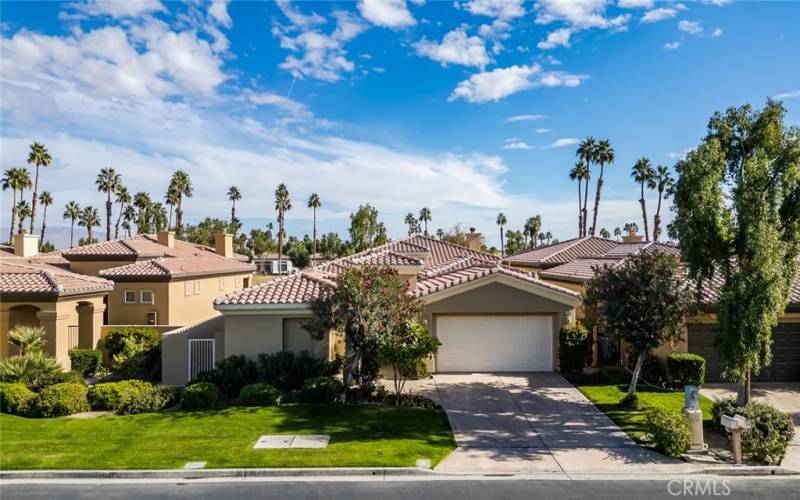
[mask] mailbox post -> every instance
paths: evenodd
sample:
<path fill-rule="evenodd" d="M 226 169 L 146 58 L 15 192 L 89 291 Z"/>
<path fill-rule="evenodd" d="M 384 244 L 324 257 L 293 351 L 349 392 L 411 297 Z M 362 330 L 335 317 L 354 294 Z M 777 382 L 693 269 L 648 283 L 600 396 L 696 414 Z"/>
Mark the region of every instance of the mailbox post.
<path fill-rule="evenodd" d="M 699 407 L 699 391 L 698 387 L 690 385 L 685 385 L 685 402 L 683 412 L 689 426 L 691 434 L 691 449 L 694 451 L 703 451 L 707 448 L 704 443 L 702 410 Z"/>
<path fill-rule="evenodd" d="M 749 421 L 741 415 L 730 416 L 722 415 L 720 421 L 721 425 L 731 434 L 735 465 L 742 465 L 741 437 L 741 433 L 749 429 L 750 425 Z"/>

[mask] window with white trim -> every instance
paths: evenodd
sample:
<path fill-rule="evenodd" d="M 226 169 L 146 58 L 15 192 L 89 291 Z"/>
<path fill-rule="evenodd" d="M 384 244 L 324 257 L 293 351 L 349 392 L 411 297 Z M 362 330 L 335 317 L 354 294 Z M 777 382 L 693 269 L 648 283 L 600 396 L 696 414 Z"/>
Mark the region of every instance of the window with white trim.
<path fill-rule="evenodd" d="M 219 277 L 218 280 L 219 290 L 224 290 L 225 288 L 225 278 L 223 277 Z"/>
<path fill-rule="evenodd" d="M 184 288 L 185 296 L 189 296 L 193 295 L 194 291 L 194 286 L 193 281 L 189 280 L 188 280 L 184 282 Z"/>
<path fill-rule="evenodd" d="M 132 290 L 125 290 L 124 293 L 124 303 L 127 304 L 131 304 L 136 303 L 136 291 Z"/>
<path fill-rule="evenodd" d="M 140 293 L 140 299 L 141 303 L 146 304 L 153 304 L 154 302 L 154 295 L 153 291 L 149 290 L 142 290 Z"/>
<path fill-rule="evenodd" d="M 194 283 L 194 295 L 199 295 L 200 293 L 200 282 L 199 280 L 195 280 Z"/>

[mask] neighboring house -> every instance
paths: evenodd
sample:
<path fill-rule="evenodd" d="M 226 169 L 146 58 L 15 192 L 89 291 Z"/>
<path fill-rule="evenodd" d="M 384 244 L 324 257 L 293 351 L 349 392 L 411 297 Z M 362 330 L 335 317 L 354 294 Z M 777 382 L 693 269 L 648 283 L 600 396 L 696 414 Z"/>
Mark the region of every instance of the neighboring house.
<path fill-rule="evenodd" d="M 255 266 L 242 261 L 245 257 L 234 254 L 231 234 L 217 234 L 215 249 L 175 239 L 173 232 L 163 231 L 155 235 L 138 235 L 134 237 L 72 248 L 62 254 L 69 262 L 72 271 L 90 275 L 97 275 L 114 282 L 114 290 L 108 295 L 106 325 L 170 325 L 179 326 L 193 323 L 218 314 L 213 307 L 214 298 L 249 286 Z"/>
<path fill-rule="evenodd" d="M 64 269 L 64 261 L 55 253 L 37 255 L 38 239 L 35 235 L 22 234 L 15 237 L 14 254 L 5 245 L 0 251 L 0 360 L 16 353 L 16 348 L 8 343 L 8 332 L 17 325 L 42 326 L 46 332 L 44 352 L 56 359 L 65 367 L 70 367 L 68 352 L 70 348 L 96 348 L 103 324 L 104 300 L 107 294 L 113 290 L 114 283 L 105 279 L 77 274 Z"/>
<path fill-rule="evenodd" d="M 424 305 L 422 320 L 442 344 L 430 368 L 440 372 L 510 371 L 552 371 L 557 364 L 557 338 L 560 327 L 571 320 L 580 301 L 578 293 L 502 266 L 499 258 L 479 251 L 480 235 L 475 232 L 466 248 L 419 235 L 402 239 L 350 256 L 334 260 L 260 286 L 230 293 L 216 300 L 215 307 L 223 316 L 166 336 L 163 347 L 164 383 L 184 384 L 203 367 L 213 366 L 214 361 L 236 354 L 243 354 L 253 359 L 260 353 L 309 351 L 320 357 L 329 357 L 341 349 L 334 335 L 320 341 L 314 341 L 301 325 L 312 316 L 308 303 L 319 294 L 322 283 L 332 283 L 343 268 L 365 265 L 384 265 L 394 268 L 409 284 L 411 293 L 422 300 Z"/>
<path fill-rule="evenodd" d="M 254 257 L 253 261 L 259 273 L 270 275 L 286 275 L 294 272 L 294 268 L 290 259 L 285 255 L 283 255 L 279 262 L 278 252 L 266 252 Z"/>
<path fill-rule="evenodd" d="M 542 280 L 581 292 L 592 277 L 596 268 L 619 266 L 627 258 L 638 253 L 658 251 L 679 256 L 679 250 L 674 245 L 642 241 L 642 236 L 630 234 L 621 242 L 593 237 L 584 237 L 530 250 L 507 258 L 503 261 L 514 268 L 536 273 Z M 784 315 L 779 319 L 779 323 L 773 330 L 773 363 L 754 380 L 768 381 L 800 380 L 800 269 L 790 295 L 790 302 Z M 689 319 L 683 340 L 676 347 L 676 351 L 697 353 L 707 359 L 706 381 L 720 381 L 725 361 L 714 346 L 714 327 L 718 323 L 714 314 L 707 314 Z M 615 346 L 608 344 L 612 341 L 599 332 L 596 342 L 597 354 L 601 361 L 605 358 L 613 358 Z M 704 283 L 702 294 L 704 303 L 713 304 L 716 300 L 721 280 L 717 278 Z M 655 352 L 662 360 L 672 349 L 666 345 Z M 581 318 L 584 312 L 579 307 L 577 316 Z"/>

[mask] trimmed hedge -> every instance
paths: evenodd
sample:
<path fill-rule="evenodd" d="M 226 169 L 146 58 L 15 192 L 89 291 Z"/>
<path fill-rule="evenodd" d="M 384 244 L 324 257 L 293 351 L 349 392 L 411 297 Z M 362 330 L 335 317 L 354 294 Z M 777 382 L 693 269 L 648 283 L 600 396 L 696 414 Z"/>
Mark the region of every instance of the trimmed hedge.
<path fill-rule="evenodd" d="M 157 329 L 146 327 L 119 327 L 108 334 L 104 339 L 104 344 L 109 351 L 113 367 L 119 374 L 126 378 L 151 380 L 156 381 L 161 379 L 161 336 Z"/>
<path fill-rule="evenodd" d="M 90 349 L 72 349 L 69 351 L 69 355 L 71 362 L 71 369 L 82 374 L 85 377 L 94 375 L 102 362 L 102 353 L 100 350 Z"/>
<path fill-rule="evenodd" d="M 580 323 L 573 324 L 562 327 L 559 333 L 559 368 L 561 372 L 566 375 L 572 375 L 581 373 L 586 364 L 587 351 L 589 340 L 589 331 Z"/>
<path fill-rule="evenodd" d="M 77 413 L 90 411 L 90 407 L 87 397 L 88 390 L 86 386 L 80 384 L 67 382 L 53 385 L 47 387 L 42 390 L 34 401 L 31 407 L 31 415 L 39 417 L 53 417 L 69 415 Z"/>
<path fill-rule="evenodd" d="M 657 450 L 669 456 L 677 457 L 689 450 L 691 443 L 691 434 L 688 423 L 683 415 L 679 412 L 657 408 L 649 410 L 645 417 L 645 424 L 649 432 L 652 436 L 653 441 Z"/>
<path fill-rule="evenodd" d="M 745 453 L 749 453 L 756 459 L 769 465 L 778 465 L 782 460 L 795 434 L 793 423 L 790 416 L 765 403 L 752 402 L 746 407 L 737 406 L 735 399 L 730 398 L 717 401 L 712 405 L 712 414 L 714 426 L 722 432 L 726 432 L 720 423 L 720 416 L 725 415 L 731 416 L 742 415 L 750 421 L 752 427 L 742 434 L 742 448 Z"/>
<path fill-rule="evenodd" d="M 198 382 L 186 388 L 183 395 L 183 407 L 189 409 L 199 409 L 213 407 L 219 402 L 220 390 L 215 384 L 207 382 Z"/>
<path fill-rule="evenodd" d="M 154 386 L 147 382 L 139 380 L 129 380 L 117 382 L 99 384 L 92 388 L 89 394 L 89 400 L 93 409 L 113 411 L 118 414 L 133 414 L 155 412 L 174 402 L 177 397 L 177 389 L 162 385 Z"/>
<path fill-rule="evenodd" d="M 259 368 L 265 381 L 285 393 L 291 391 L 300 389 L 304 381 L 310 378 L 335 375 L 341 369 L 342 363 L 340 359 L 329 361 L 312 357 L 308 352 L 304 351 L 299 354 L 291 352 L 280 352 L 268 354 L 259 354 Z"/>
<path fill-rule="evenodd" d="M 673 386 L 680 388 L 687 385 L 701 386 L 704 382 L 706 361 L 703 357 L 695 354 L 687 353 L 678 353 L 674 354 L 670 354 L 667 359 L 667 365 L 669 376 Z"/>
<path fill-rule="evenodd" d="M 256 383 L 248 385 L 242 388 L 239 394 L 239 404 L 246 406 L 271 406 L 279 404 L 281 393 L 271 385 L 267 384 Z"/>
<path fill-rule="evenodd" d="M 343 385 L 338 379 L 331 377 L 314 377 L 304 381 L 301 391 L 301 396 L 303 401 L 309 403 L 328 403 L 336 401 L 342 392 Z"/>
<path fill-rule="evenodd" d="M 0 412 L 23 416 L 28 414 L 31 405 L 36 398 L 36 394 L 32 391 L 23 383 L 12 383 L 0 382 Z"/>
<path fill-rule="evenodd" d="M 243 387 L 258 382 L 259 374 L 256 363 L 243 355 L 232 355 L 218 362 L 213 370 L 201 372 L 197 376 L 194 381 L 197 382 L 209 382 L 217 385 L 222 393 L 227 397 L 234 398 L 238 396 Z"/>

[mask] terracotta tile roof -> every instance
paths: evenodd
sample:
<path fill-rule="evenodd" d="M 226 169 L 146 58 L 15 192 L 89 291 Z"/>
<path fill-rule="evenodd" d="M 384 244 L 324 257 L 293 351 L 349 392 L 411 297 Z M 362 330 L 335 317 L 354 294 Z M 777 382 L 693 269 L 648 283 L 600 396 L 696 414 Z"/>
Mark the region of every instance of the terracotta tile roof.
<path fill-rule="evenodd" d="M 16 295 L 57 296 L 96 292 L 107 292 L 113 290 L 113 282 L 104 279 L 87 276 L 70 272 L 61 268 L 32 260 L 15 257 L 2 257 L 0 261 L 0 292 L 4 299 Z"/>
<path fill-rule="evenodd" d="M 39 253 L 35 256 L 26 258 L 29 262 L 47 264 L 61 267 L 67 270 L 69 269 L 69 261 L 65 259 L 59 251 L 52 251 L 54 252 Z M 2 244 L 0 247 L 0 257 L 5 258 L 17 258 L 14 246 Z"/>
<path fill-rule="evenodd" d="M 412 295 L 420 297 L 495 274 L 505 274 L 556 291 L 577 297 L 577 293 L 535 278 L 528 274 L 510 270 L 501 266 L 500 260 L 495 256 L 431 238 L 417 235 L 380 246 L 360 253 L 321 264 L 307 271 L 255 287 L 231 293 L 214 302 L 218 305 L 251 305 L 255 304 L 270 305 L 306 303 L 318 294 L 322 283 L 334 284 L 336 276 L 344 269 L 356 265 L 388 265 L 392 266 L 411 265 L 419 266 L 423 269 L 417 274 L 416 286 L 411 290 Z"/>
<path fill-rule="evenodd" d="M 597 257 L 621 244 L 615 241 L 596 237 L 581 237 L 533 249 L 504 258 L 505 263 L 546 267 L 571 262 L 577 259 Z"/>
<path fill-rule="evenodd" d="M 619 259 L 606 259 L 601 258 L 597 259 L 581 259 L 544 270 L 539 273 L 539 277 L 560 280 L 584 282 L 594 277 L 594 268 L 613 267 L 617 266 L 625 260 Z"/>
<path fill-rule="evenodd" d="M 114 279 L 129 279 L 138 277 L 159 278 L 177 278 L 193 276 L 232 273 L 248 273 L 255 270 L 255 266 L 231 259 L 227 259 L 210 253 L 206 255 L 200 253 L 193 256 L 151 259 L 103 270 L 99 274 L 104 277 Z"/>
<path fill-rule="evenodd" d="M 176 238 L 172 248 L 159 244 L 156 234 L 140 234 L 130 238 L 100 242 L 93 244 L 70 248 L 61 253 L 68 259 L 95 258 L 108 258 L 109 260 L 120 259 L 124 260 L 128 259 L 164 257 L 177 257 L 194 255 L 200 252 L 208 252 L 216 255 L 215 250 L 211 247 L 182 240 Z M 239 254 L 234 254 L 232 260 L 248 260 L 247 256 Z"/>

